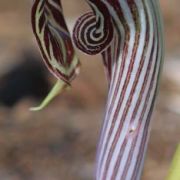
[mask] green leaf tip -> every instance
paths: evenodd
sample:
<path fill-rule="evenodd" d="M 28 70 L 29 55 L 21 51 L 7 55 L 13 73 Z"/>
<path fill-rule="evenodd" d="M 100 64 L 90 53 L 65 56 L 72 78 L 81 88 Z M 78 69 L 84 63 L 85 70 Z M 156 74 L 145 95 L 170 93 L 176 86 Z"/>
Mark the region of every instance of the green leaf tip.
<path fill-rule="evenodd" d="M 49 93 L 41 103 L 39 106 L 35 107 L 32 107 L 28 110 L 33 111 L 39 111 L 44 109 L 56 96 L 62 92 L 63 92 L 64 89 L 69 89 L 70 86 L 66 83 L 64 81 L 58 80 L 55 85 L 54 85 L 52 89 Z"/>
<path fill-rule="evenodd" d="M 167 180 L 180 180 L 180 143 L 178 146 L 175 154 L 173 160 L 169 173 L 168 178 L 167 176 Z"/>

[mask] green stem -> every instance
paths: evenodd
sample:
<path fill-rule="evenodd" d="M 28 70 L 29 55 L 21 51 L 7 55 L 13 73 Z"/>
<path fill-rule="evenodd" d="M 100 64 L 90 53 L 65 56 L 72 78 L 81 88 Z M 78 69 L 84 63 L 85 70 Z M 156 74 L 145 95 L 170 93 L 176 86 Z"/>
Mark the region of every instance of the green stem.
<path fill-rule="evenodd" d="M 64 81 L 58 80 L 55 85 L 54 85 L 52 89 L 46 97 L 39 106 L 30 108 L 30 111 L 39 111 L 45 108 L 52 100 L 68 86 Z"/>
<path fill-rule="evenodd" d="M 179 144 L 175 154 L 173 160 L 169 173 L 167 180 L 180 180 L 180 144 Z"/>

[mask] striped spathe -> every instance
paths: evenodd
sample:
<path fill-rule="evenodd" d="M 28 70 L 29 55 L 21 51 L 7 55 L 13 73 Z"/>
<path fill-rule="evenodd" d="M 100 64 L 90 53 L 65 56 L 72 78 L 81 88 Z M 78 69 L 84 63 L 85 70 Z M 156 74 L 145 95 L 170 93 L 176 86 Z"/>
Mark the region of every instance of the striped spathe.
<path fill-rule="evenodd" d="M 98 48 L 102 47 L 100 51 L 102 54 L 104 64 L 106 68 L 106 72 L 109 83 L 109 90 L 106 107 L 105 116 L 99 142 L 97 155 L 96 172 L 96 180 L 136 180 L 140 178 L 147 146 L 150 128 L 150 121 L 157 89 L 161 64 L 163 57 L 163 36 L 158 0 L 103 0 L 99 1 L 87 0 L 93 11 L 89 16 L 85 15 L 80 18 L 74 29 L 74 39 L 77 46 L 86 53 L 90 54 L 97 53 L 93 48 Z M 101 32 L 99 32 L 99 24 L 101 24 Z M 109 33 L 109 42 L 107 39 L 108 31 Z M 114 28 L 107 30 L 111 26 Z M 102 35 L 99 37 L 97 35 L 98 33 Z M 102 44 L 100 43 L 100 37 Z"/>

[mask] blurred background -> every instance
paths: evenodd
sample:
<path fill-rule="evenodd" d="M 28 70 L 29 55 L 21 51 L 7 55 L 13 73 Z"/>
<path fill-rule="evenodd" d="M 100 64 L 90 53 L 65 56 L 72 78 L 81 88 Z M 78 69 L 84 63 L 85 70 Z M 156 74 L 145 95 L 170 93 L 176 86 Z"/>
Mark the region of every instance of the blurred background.
<path fill-rule="evenodd" d="M 56 98 L 46 109 L 40 112 L 30 112 L 28 108 L 38 104 L 47 93 L 55 80 L 48 72 L 43 64 L 32 33 L 30 23 L 30 12 L 32 0 L 18 0 L 14 1 L 0 0 L 0 180 L 92 180 L 94 167 L 96 146 L 100 127 L 103 117 L 107 88 L 100 56 L 91 57 L 82 54 L 78 52 L 82 65 L 81 72 L 72 85 L 72 90 L 64 93 Z M 165 25 L 166 53 L 164 67 L 161 81 L 160 92 L 158 96 L 155 110 L 153 116 L 152 131 L 142 180 L 162 180 L 166 177 L 173 154 L 180 139 L 180 18 L 180 0 L 175 0 L 167 1 L 161 0 L 161 3 Z M 87 7 L 84 0 L 62 0 L 64 9 L 69 27 L 73 24 L 79 15 L 86 11 Z"/>

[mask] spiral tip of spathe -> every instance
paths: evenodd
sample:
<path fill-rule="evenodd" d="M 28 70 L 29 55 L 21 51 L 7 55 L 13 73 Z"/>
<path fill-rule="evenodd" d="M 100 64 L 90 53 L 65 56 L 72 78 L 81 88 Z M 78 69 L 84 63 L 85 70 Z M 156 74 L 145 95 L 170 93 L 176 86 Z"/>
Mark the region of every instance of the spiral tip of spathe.
<path fill-rule="evenodd" d="M 73 30 L 73 38 L 74 42 L 78 49 L 79 49 L 85 53 L 91 55 L 95 55 L 104 51 L 110 44 L 113 38 L 113 27 L 109 21 L 103 19 L 104 25 L 102 22 L 102 24 L 98 22 L 97 21 L 96 17 L 93 12 L 89 12 L 87 13 L 86 13 L 79 18 L 76 23 Z"/>

